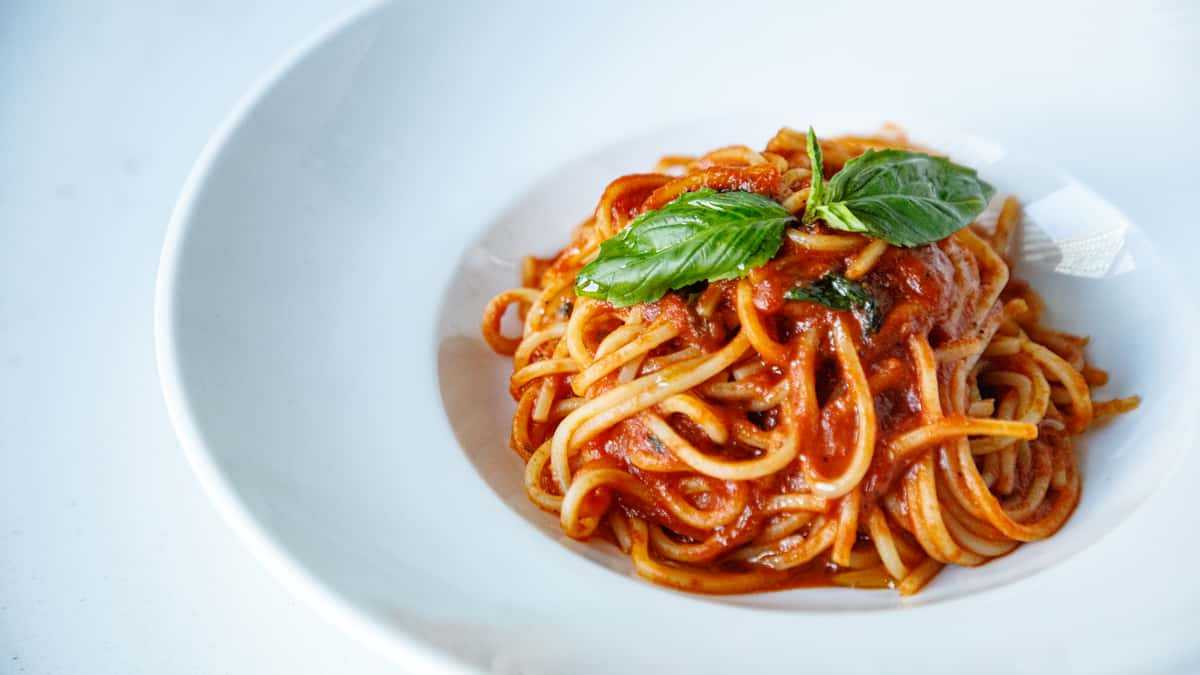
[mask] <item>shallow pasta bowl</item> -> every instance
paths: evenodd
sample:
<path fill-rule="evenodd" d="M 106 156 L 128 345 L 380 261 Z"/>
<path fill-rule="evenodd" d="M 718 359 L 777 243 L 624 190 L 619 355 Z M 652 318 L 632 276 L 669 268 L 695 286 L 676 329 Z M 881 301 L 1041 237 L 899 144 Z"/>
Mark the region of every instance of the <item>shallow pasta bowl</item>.
<path fill-rule="evenodd" d="M 1112 372 L 1111 392 L 1143 394 L 1143 408 L 1082 442 L 1084 497 L 1074 517 L 1058 535 L 979 569 L 947 571 L 911 603 L 890 593 L 831 589 L 701 598 L 662 589 L 633 577 L 627 559 L 606 545 L 565 541 L 554 518 L 532 507 L 522 491 L 520 460 L 505 447 L 513 404 L 506 393 L 509 362 L 490 353 L 478 334 L 478 314 L 492 294 L 515 283 L 520 255 L 555 251 L 613 176 L 649 168 L 659 155 L 741 143 L 760 145 L 783 123 L 816 125 L 823 134 L 871 130 L 883 117 L 816 114 L 798 102 L 778 114 L 728 118 L 636 134 L 630 122 L 613 126 L 632 140 L 609 143 L 579 141 L 591 127 L 584 119 L 547 130 L 521 114 L 536 92 L 522 89 L 506 98 L 501 87 L 473 74 L 480 60 L 426 61 L 425 23 L 392 8 L 354 16 L 294 53 L 243 102 L 207 147 L 185 188 L 169 229 L 160 272 L 156 318 L 157 347 L 168 406 L 189 460 L 214 503 L 258 558 L 330 621 L 409 667 L 512 672 L 656 672 L 663 667 L 711 672 L 771 670 L 801 638 L 807 667 L 845 667 L 845 649 L 867 634 L 877 649 L 858 653 L 852 667 L 877 673 L 901 653 L 914 668 L 945 670 L 974 653 L 1038 635 L 1053 619 L 1030 608 L 1071 604 L 1074 586 L 1037 580 L 1103 581 L 1104 565 L 1086 551 L 1151 496 L 1195 437 L 1195 419 L 1173 414 L 1168 401 L 1184 399 L 1196 366 L 1174 360 L 1197 321 L 1186 301 L 1163 296 L 1153 308 L 1140 301 L 1146 288 L 1173 288 L 1174 272 L 1139 228 L 1079 182 L 985 139 L 904 118 L 914 138 L 951 154 L 1026 203 L 1027 230 L 1018 271 L 1047 297 L 1051 324 L 1094 336 L 1090 356 Z M 490 104 L 486 130 L 456 81 Z M 932 633 L 951 638 L 936 658 L 917 649 Z M 447 70 L 430 78 L 432 61 Z"/>

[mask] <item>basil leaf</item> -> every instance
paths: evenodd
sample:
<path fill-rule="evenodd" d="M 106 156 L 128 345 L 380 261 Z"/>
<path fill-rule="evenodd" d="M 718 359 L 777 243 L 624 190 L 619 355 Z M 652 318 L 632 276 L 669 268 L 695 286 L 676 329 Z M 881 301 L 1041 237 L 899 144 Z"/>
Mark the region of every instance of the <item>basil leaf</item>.
<path fill-rule="evenodd" d="M 862 285 L 837 274 L 829 274 L 806 286 L 798 286 L 788 290 L 784 295 L 786 300 L 813 302 L 836 310 L 853 311 L 868 333 L 878 332 L 882 321 L 877 302 Z"/>
<path fill-rule="evenodd" d="M 807 136 L 807 153 L 810 160 L 811 172 L 811 188 L 807 199 L 803 222 L 807 224 L 812 222 L 817 216 L 817 208 L 823 201 L 825 196 L 822 152 L 813 129 L 810 125 Z"/>
<path fill-rule="evenodd" d="M 850 160 L 829 182 L 816 202 L 806 206 L 805 221 L 820 217 L 832 228 L 854 232 L 862 232 L 895 245 L 911 247 L 943 239 L 969 224 L 985 209 L 994 192 L 992 186 L 978 178 L 975 170 L 955 164 L 944 158 L 905 150 L 887 149 L 880 151 L 870 150 Z"/>
<path fill-rule="evenodd" d="M 699 282 L 740 277 L 771 259 L 781 245 L 784 225 L 794 218 L 776 202 L 754 193 L 741 191 L 721 192 L 704 188 L 681 196 L 659 209 L 640 214 L 623 230 L 601 244 L 597 258 L 583 267 L 577 275 L 575 289 L 577 295 L 606 300 L 619 307 L 657 300 L 670 290 L 677 290 Z"/>

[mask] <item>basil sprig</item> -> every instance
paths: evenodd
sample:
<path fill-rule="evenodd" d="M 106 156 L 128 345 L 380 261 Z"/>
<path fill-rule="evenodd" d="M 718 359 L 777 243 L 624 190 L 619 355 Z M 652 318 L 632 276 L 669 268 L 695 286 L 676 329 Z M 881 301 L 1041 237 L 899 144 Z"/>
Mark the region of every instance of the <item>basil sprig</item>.
<path fill-rule="evenodd" d="M 810 190 L 807 200 L 803 222 L 807 224 L 812 222 L 819 206 L 825 202 L 825 193 L 822 152 L 814 131 L 810 125 L 807 135 L 807 153 L 810 159 L 811 171 L 811 181 Z"/>
<path fill-rule="evenodd" d="M 836 310 L 852 310 L 867 332 L 874 333 L 879 330 L 882 320 L 877 302 L 862 285 L 837 274 L 827 274 L 820 279 L 805 286 L 798 286 L 788 290 L 784 295 L 786 300 L 814 302 Z"/>
<path fill-rule="evenodd" d="M 575 286 L 576 295 L 606 300 L 619 307 L 657 300 L 670 290 L 679 290 L 700 282 L 741 277 L 770 260 L 781 246 L 784 226 L 794 219 L 778 202 L 747 191 L 716 192 L 709 187 L 683 194 L 661 208 L 640 214 L 626 228 L 601 244 L 597 257 L 578 273 Z M 829 181 L 824 180 L 821 148 L 811 127 L 807 136 L 807 150 L 812 168 L 812 181 L 803 219 L 806 224 L 821 219 L 834 229 L 864 233 L 895 245 L 909 247 L 941 240 L 973 221 L 984 209 L 995 190 L 973 171 L 942 158 L 904 150 L 870 150 L 848 161 Z M 877 309 L 854 292 L 866 293 L 859 285 L 840 277 L 835 281 L 828 276 L 804 291 L 792 289 L 804 298 L 837 307 L 817 298 L 834 299 L 861 312 L 875 312 L 869 325 L 878 325 Z"/>
<path fill-rule="evenodd" d="M 834 229 L 864 233 L 897 246 L 912 247 L 940 240 L 971 223 L 986 207 L 994 192 L 993 186 L 978 178 L 975 170 L 955 164 L 944 158 L 906 150 L 868 150 L 850 161 L 824 185 L 822 156 L 812 128 L 808 134 L 808 152 L 813 174 L 812 185 L 803 220 L 806 224 L 820 218 Z"/>
<path fill-rule="evenodd" d="M 775 201 L 754 193 L 741 191 L 719 192 L 709 188 L 687 193 L 658 209 L 641 214 L 624 229 L 601 244 L 598 256 L 578 273 L 574 289 L 578 295 L 606 300 L 619 307 L 657 300 L 670 290 L 680 289 L 698 282 L 740 277 L 771 259 L 781 245 L 784 226 L 794 217 Z"/>

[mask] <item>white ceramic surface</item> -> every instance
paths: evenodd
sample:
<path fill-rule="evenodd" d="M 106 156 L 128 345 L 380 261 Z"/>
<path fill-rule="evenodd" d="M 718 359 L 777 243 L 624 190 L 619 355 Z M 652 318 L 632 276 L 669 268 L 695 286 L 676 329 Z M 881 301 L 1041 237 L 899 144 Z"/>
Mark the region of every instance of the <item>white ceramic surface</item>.
<path fill-rule="evenodd" d="M 240 97 L 280 55 L 348 8 L 341 0 L 262 0 L 255 3 L 188 0 L 152 3 L 16 0 L 0 3 L 0 300 L 0 504 L 0 673 L 11 675 L 178 673 L 395 674 L 396 667 L 329 624 L 274 579 L 233 535 L 200 488 L 169 421 L 156 366 L 153 327 L 155 281 L 167 221 L 197 154 Z"/>
<path fill-rule="evenodd" d="M 425 16 L 395 9 L 366 15 L 306 51 L 248 98 L 209 146 L 184 191 L 165 244 L 157 300 L 157 345 L 168 405 L 189 459 L 219 509 L 261 560 L 324 615 L 389 656 L 412 666 L 527 672 L 658 672 L 665 666 L 702 674 L 774 670 L 802 648 L 806 668 L 953 671 L 1019 643 L 1026 658 L 1055 659 L 1054 617 L 1040 607 L 1064 608 L 1080 622 L 1099 596 L 1076 592 L 1103 579 L 1107 562 L 1085 551 L 1146 499 L 1194 440 L 1195 419 L 1170 408 L 1196 374 L 1194 362 L 1175 360 L 1197 323 L 1189 300 L 1147 293 L 1179 285 L 1144 233 L 1080 184 L 1004 148 L 889 109 L 921 138 L 942 146 L 1027 202 L 1031 225 L 1025 273 L 1046 293 L 1056 323 L 1095 334 L 1094 357 L 1114 372 L 1113 390 L 1142 392 L 1148 403 L 1136 414 L 1093 435 L 1085 458 L 1085 501 L 1061 535 L 981 570 L 947 573 L 914 604 L 900 608 L 886 595 L 812 590 L 711 600 L 664 591 L 628 577 L 623 561 L 601 548 L 560 544 L 552 520 L 528 506 L 519 490 L 519 464 L 505 446 L 504 360 L 483 353 L 475 321 L 485 299 L 514 280 L 516 255 L 558 247 L 609 177 L 644 167 L 661 151 L 693 151 L 728 142 L 762 143 L 779 122 L 836 130 L 877 120 L 836 114 L 814 115 L 815 101 L 779 101 L 777 115 L 680 126 L 602 149 L 590 134 L 609 122 L 614 134 L 646 129 L 634 113 L 549 123 L 531 104 L 561 80 L 529 79 L 511 63 L 443 63 L 429 47 Z M 1071 582 L 1038 585 L 1039 569 L 1070 558 Z M 660 100 L 657 119 L 687 119 Z M 459 35 L 491 34 L 495 26 L 467 26 Z M 594 72 L 565 72 L 557 77 L 588 79 Z M 635 82 L 621 99 L 637 100 Z"/>

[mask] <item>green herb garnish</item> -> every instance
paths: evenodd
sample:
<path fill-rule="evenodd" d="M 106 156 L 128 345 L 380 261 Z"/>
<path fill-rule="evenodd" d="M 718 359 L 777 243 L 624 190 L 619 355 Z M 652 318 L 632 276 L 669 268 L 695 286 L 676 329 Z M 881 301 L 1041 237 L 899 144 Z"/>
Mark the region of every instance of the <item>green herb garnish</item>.
<path fill-rule="evenodd" d="M 992 186 L 978 178 L 975 170 L 955 164 L 944 158 L 906 150 L 870 150 L 852 159 L 825 185 L 822 181 L 822 159 L 814 131 L 809 128 L 808 151 L 812 167 L 813 181 L 803 220 L 807 224 L 819 218 L 835 229 L 863 233 L 899 246 L 911 247 L 940 240 L 971 223 L 986 207 L 994 192 Z"/>
<path fill-rule="evenodd" d="M 598 255 L 576 275 L 576 295 L 610 301 L 617 308 L 657 300 L 671 290 L 680 290 L 701 282 L 739 278 L 770 260 L 781 246 L 784 226 L 795 219 L 777 202 L 747 191 L 716 192 L 709 187 L 683 194 L 663 207 L 639 215 L 623 230 L 601 244 Z M 821 219 L 834 229 L 864 233 L 897 246 L 913 247 L 943 239 L 973 221 L 984 209 L 995 190 L 973 171 L 942 158 L 904 150 L 869 151 L 847 162 L 828 182 L 824 181 L 821 148 L 811 127 L 807 136 L 807 149 L 812 167 L 812 181 L 803 219 L 806 224 Z M 839 277 L 843 282 L 861 290 L 861 286 Z"/>
<path fill-rule="evenodd" d="M 781 245 L 784 225 L 794 217 L 775 201 L 754 193 L 742 191 L 717 192 L 708 187 L 681 196 L 661 208 L 641 214 L 619 233 L 602 243 L 597 258 L 585 266 L 577 276 L 575 290 L 578 295 L 606 300 L 619 307 L 657 300 L 670 290 L 677 290 L 699 282 L 742 277 L 751 269 L 769 262 Z"/>
<path fill-rule="evenodd" d="M 825 196 L 822 152 L 814 131 L 810 125 L 807 135 L 807 153 L 810 159 L 811 171 L 811 181 L 810 192 L 807 199 L 803 223 L 811 223 L 816 216 L 817 207 L 824 202 Z"/>
<path fill-rule="evenodd" d="M 867 333 L 874 333 L 878 331 L 882 321 L 877 302 L 862 285 L 837 274 L 827 274 L 820 279 L 805 286 L 798 286 L 788 290 L 784 295 L 786 300 L 813 302 L 836 310 L 853 311 Z"/>

